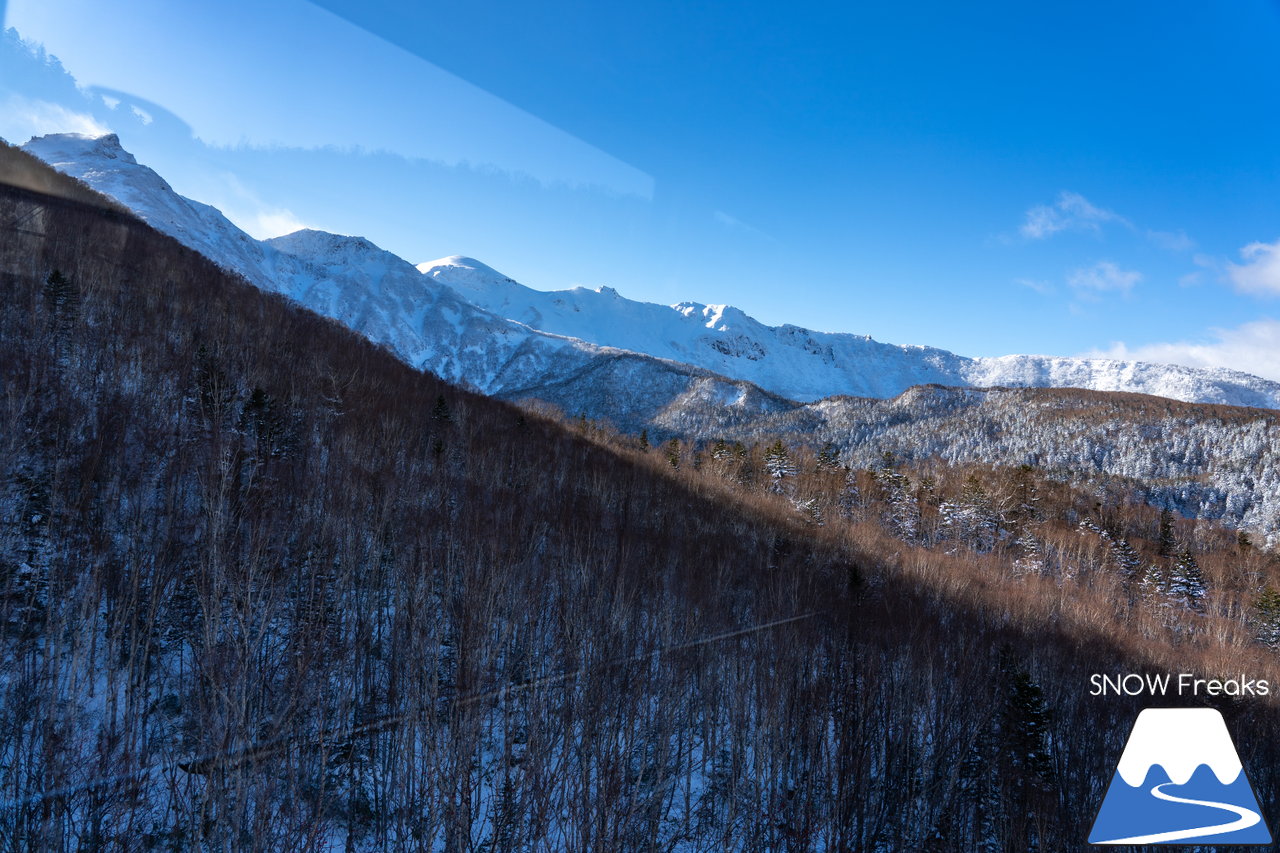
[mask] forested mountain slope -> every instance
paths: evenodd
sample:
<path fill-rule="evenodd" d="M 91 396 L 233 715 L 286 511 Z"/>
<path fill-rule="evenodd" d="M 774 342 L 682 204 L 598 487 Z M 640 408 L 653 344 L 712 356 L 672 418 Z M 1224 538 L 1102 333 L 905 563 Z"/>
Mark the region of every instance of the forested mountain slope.
<path fill-rule="evenodd" d="M 806 405 L 786 406 L 744 418 L 692 400 L 686 406 L 669 408 L 651 421 L 654 432 L 756 442 L 782 437 L 792 443 L 834 446 L 844 464 L 862 468 L 875 467 L 886 451 L 907 462 L 936 459 L 949 464 L 1031 465 L 1049 477 L 1091 487 L 1121 480 L 1151 505 L 1191 517 L 1219 519 L 1252 532 L 1261 542 L 1280 540 L 1280 419 L 1273 410 L 1191 404 L 1156 397 L 1069 389 L 960 389 L 922 385 L 891 400 L 833 398 Z"/>
<path fill-rule="evenodd" d="M 1138 703 L 1087 697 L 1089 672 L 1166 667 L 1280 677 L 1232 596 L 1276 575 L 1266 555 L 1254 555 L 1190 609 L 1158 609 L 1117 592 L 1133 581 L 1107 562 L 1124 517 L 1105 517 L 1067 562 L 1075 573 L 1018 569 L 1005 554 L 952 536 L 950 553 L 877 517 L 909 475 L 887 467 L 842 517 L 797 511 L 799 476 L 776 456 L 757 466 L 745 452 L 694 460 L 694 448 L 640 449 L 473 394 L 412 367 L 348 329 L 247 283 L 123 213 L 6 186 L 0 189 L 0 785 L 0 836 L 16 849 L 457 850 L 1060 850 L 1080 847 Z M 1245 764 L 1270 814 L 1280 801 L 1280 717 L 1262 700 L 1222 704 L 1230 725 L 1250 738 Z M 853 474 L 826 461 L 803 481 L 846 483 Z M 1068 534 L 1035 528 L 1045 543 Z"/>

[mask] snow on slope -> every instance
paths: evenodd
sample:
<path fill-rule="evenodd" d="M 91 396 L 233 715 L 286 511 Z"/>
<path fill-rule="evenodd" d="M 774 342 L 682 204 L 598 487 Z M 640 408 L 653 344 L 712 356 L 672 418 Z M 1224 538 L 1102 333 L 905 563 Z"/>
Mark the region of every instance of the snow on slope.
<path fill-rule="evenodd" d="M 1023 355 L 970 359 L 937 348 L 885 344 L 860 335 L 816 332 L 793 326 L 768 327 L 734 307 L 687 302 L 672 306 L 626 300 L 610 287 L 547 292 L 530 289 L 470 258 L 455 256 L 418 265 L 418 269 L 434 280 L 448 284 L 473 303 L 537 329 L 686 363 L 753 384 L 792 400 L 807 402 L 834 395 L 890 398 L 917 384 L 988 387 L 1066 387 L 1145 393 L 1192 402 L 1224 403 L 1273 408 L 1280 407 L 1280 384 L 1235 371 L 1194 369 L 1174 365 Z"/>
<path fill-rule="evenodd" d="M 153 226 L 263 288 L 279 292 L 386 345 L 411 364 L 485 392 L 502 396 L 533 395 L 554 383 L 563 394 L 579 393 L 584 399 L 560 401 L 569 409 L 589 411 L 584 368 L 595 359 L 614 359 L 620 349 L 648 357 L 629 362 L 630 379 L 690 391 L 697 384 L 702 395 L 741 398 L 743 381 L 790 400 L 811 401 L 835 395 L 889 398 L 914 385 L 1075 387 L 1148 393 L 1182 400 L 1280 408 L 1280 384 L 1228 370 L 1200 370 L 1168 365 L 1032 356 L 972 359 L 931 347 L 891 345 L 853 334 L 816 332 L 793 326 L 768 327 L 732 306 L 688 302 L 667 306 L 628 300 L 610 288 L 543 292 L 528 288 L 479 262 L 457 256 L 415 267 L 364 239 L 308 230 L 267 241 L 253 240 L 212 207 L 185 198 L 121 147 L 118 137 L 58 134 L 32 139 L 24 149 L 126 205 Z"/>
<path fill-rule="evenodd" d="M 126 205 L 149 224 L 264 289 L 279 292 L 384 344 L 406 361 L 459 383 L 493 394 L 509 384 L 530 385 L 539 376 L 575 369 L 599 353 L 598 348 L 529 329 L 471 305 L 449 288 L 421 275 L 408 263 L 364 239 L 306 230 L 269 241 L 253 240 L 214 208 L 179 196 L 156 172 L 136 162 L 113 134 L 96 138 L 75 134 L 59 134 L 32 139 L 23 149 Z"/>
<path fill-rule="evenodd" d="M 734 307 L 687 302 L 672 306 L 632 301 L 609 288 L 543 292 L 526 287 L 474 260 L 457 256 L 419 265 L 424 274 L 451 287 L 477 305 L 535 328 L 592 342 L 690 364 L 737 379 L 749 381 L 769 391 L 795 400 L 809 401 L 836 394 L 877 397 L 889 397 L 912 385 L 922 383 L 967 384 L 959 376 L 965 359 L 942 350 L 924 347 L 898 347 L 855 335 L 817 333 L 794 326 L 768 327 Z"/>

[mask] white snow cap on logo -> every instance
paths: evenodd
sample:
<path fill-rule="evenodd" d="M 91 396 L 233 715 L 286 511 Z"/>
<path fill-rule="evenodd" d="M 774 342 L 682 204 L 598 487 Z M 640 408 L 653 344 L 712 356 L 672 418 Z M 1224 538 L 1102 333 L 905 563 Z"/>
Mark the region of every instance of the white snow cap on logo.
<path fill-rule="evenodd" d="M 1198 766 L 1207 763 L 1221 784 L 1230 785 L 1242 771 L 1242 765 L 1220 712 L 1212 708 L 1143 709 L 1138 718 L 1118 764 L 1118 773 L 1131 788 L 1141 785 L 1151 767 L 1158 764 L 1164 769 L 1174 784 L 1183 785 L 1189 780 Z"/>

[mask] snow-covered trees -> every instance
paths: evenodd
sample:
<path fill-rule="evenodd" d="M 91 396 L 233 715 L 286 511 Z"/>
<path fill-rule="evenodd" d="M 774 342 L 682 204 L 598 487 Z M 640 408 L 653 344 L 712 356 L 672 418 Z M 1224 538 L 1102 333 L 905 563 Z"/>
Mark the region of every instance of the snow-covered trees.
<path fill-rule="evenodd" d="M 989 494 L 976 477 L 970 477 L 966 482 L 960 495 L 955 499 L 942 502 L 938 509 L 940 520 L 939 534 L 943 539 L 953 541 L 979 552 L 990 551 L 995 545 L 1001 529 L 1001 519 Z"/>
<path fill-rule="evenodd" d="M 796 468 L 789 451 L 782 441 L 777 440 L 765 450 L 764 461 L 765 470 L 776 484 L 788 477 L 793 477 L 796 473 Z"/>
<path fill-rule="evenodd" d="M 719 421 L 716 430 L 726 438 L 753 442 L 782 438 L 794 445 L 803 441 L 818 449 L 832 444 L 843 465 L 868 470 L 878 468 L 885 448 L 905 449 L 902 461 L 935 459 L 944 465 L 1008 465 L 1011 482 L 991 488 L 999 509 L 1013 513 L 1023 504 L 1032 512 L 1038 495 L 1016 496 L 1017 470 L 1024 464 L 1046 479 L 1086 487 L 1101 481 L 1122 480 L 1141 484 L 1142 500 L 1185 517 L 1222 518 L 1250 531 L 1262 545 L 1280 529 L 1280 415 L 1264 410 L 1215 407 L 1070 389 L 968 389 L 922 388 L 898 400 L 838 399 L 753 418 Z"/>
<path fill-rule="evenodd" d="M 920 507 L 909 477 L 897 469 L 897 461 L 891 453 L 887 452 L 883 454 L 880 466 L 873 473 L 875 480 L 884 491 L 886 497 L 883 521 L 887 529 L 898 538 L 910 542 L 915 541 L 919 533 L 920 519 Z"/>
<path fill-rule="evenodd" d="M 1191 609 L 1200 609 L 1207 590 L 1204 576 L 1194 555 L 1189 548 L 1183 548 L 1177 553 L 1173 566 L 1170 583 L 1170 595 Z"/>

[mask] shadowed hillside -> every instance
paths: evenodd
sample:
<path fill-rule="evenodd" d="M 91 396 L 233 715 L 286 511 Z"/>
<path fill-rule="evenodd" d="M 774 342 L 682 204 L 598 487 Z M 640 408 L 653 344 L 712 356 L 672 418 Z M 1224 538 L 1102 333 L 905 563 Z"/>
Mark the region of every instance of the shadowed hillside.
<path fill-rule="evenodd" d="M 254 288 L 126 215 L 17 188 L 0 189 L 0 443 L 0 836 L 16 849 L 457 850 L 1078 850 L 1139 702 L 1087 698 L 1088 673 L 1150 666 L 1250 672 L 1280 683 L 1280 668 L 1228 618 L 1206 612 L 1195 631 L 1115 611 L 1116 573 L 1101 563 L 1092 583 L 1066 588 L 1050 575 L 1004 573 L 1002 563 L 924 547 L 866 510 L 846 522 L 809 523 L 782 489 L 738 489 L 734 471 L 702 470 L 682 448 L 641 450 L 442 383 L 334 323 Z M 1275 812 L 1280 726 L 1270 703 L 1222 703 L 1266 811 Z"/>

